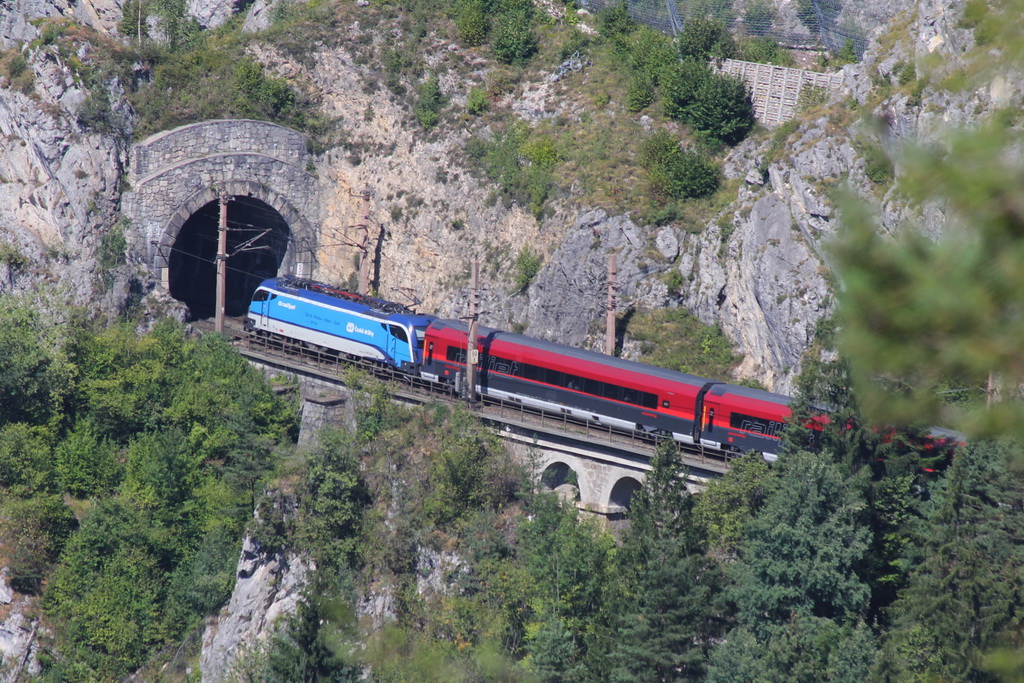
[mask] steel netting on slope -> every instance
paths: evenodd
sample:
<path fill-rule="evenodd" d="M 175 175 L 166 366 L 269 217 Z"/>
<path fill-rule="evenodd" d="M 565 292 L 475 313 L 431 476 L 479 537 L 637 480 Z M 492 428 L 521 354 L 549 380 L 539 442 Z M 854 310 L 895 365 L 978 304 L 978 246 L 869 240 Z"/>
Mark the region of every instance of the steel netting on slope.
<path fill-rule="evenodd" d="M 712 17 L 724 21 L 734 32 L 753 37 L 768 36 L 789 47 L 822 48 L 835 53 L 851 46 L 859 59 L 868 43 L 864 27 L 880 17 L 867 15 L 859 0 L 804 0 L 778 5 L 770 0 L 625 0 L 628 11 L 635 20 L 670 35 L 678 35 L 689 18 Z M 582 6 L 593 12 L 598 12 L 618 4 L 624 0 L 581 0 Z"/>

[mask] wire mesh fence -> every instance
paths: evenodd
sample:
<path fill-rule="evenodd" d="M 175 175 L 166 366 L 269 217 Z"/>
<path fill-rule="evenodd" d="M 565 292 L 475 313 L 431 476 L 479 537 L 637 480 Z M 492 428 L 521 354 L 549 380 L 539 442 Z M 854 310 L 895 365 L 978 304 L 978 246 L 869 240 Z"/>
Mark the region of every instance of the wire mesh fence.
<path fill-rule="evenodd" d="M 727 24 L 733 32 L 751 37 L 770 36 L 786 47 L 827 50 L 833 53 L 851 49 L 860 59 L 868 43 L 868 28 L 879 25 L 893 12 L 892 3 L 873 3 L 860 0 L 797 0 L 793 1 L 771 0 L 625 0 L 628 11 L 634 20 L 671 35 L 680 33 L 688 19 L 714 17 Z M 582 0 L 582 6 L 594 13 L 618 4 L 624 0 Z"/>

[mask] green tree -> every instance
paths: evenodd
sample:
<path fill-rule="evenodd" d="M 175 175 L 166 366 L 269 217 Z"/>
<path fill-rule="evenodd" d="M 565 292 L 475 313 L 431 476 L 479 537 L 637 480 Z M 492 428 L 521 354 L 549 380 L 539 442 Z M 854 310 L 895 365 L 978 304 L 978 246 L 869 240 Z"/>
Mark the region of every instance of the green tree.
<path fill-rule="evenodd" d="M 244 103 L 242 109 L 248 108 L 255 113 L 272 119 L 281 116 L 283 112 L 295 104 L 295 95 L 287 81 L 282 78 L 267 77 L 262 66 L 249 57 L 239 62 L 235 67 L 235 79 Z"/>
<path fill-rule="evenodd" d="M 59 626 L 57 632 L 62 654 L 85 668 L 96 679 L 116 679 L 141 665 L 146 659 L 149 650 L 165 636 L 161 627 L 161 605 L 164 588 L 162 568 L 173 566 L 174 551 L 168 535 L 152 527 L 145 515 L 122 501 L 109 499 L 102 502 L 85 517 L 79 530 L 68 542 L 44 595 L 47 611 Z"/>
<path fill-rule="evenodd" d="M 719 74 L 712 74 L 698 85 L 684 111 L 684 121 L 696 131 L 730 145 L 734 145 L 743 140 L 753 127 L 755 121 L 752 101 L 746 85 L 742 80 Z"/>
<path fill-rule="evenodd" d="M 760 640 L 764 640 L 773 625 L 786 624 L 793 616 L 826 618 L 841 621 L 858 617 L 867 604 L 869 590 L 857 573 L 868 547 L 869 533 L 862 520 L 866 506 L 862 496 L 863 478 L 847 479 L 842 470 L 824 455 L 798 451 L 778 460 L 779 476 L 772 480 L 764 506 L 748 525 L 740 550 L 740 559 L 729 570 L 735 582 L 734 595 L 738 609 L 738 621 Z"/>
<path fill-rule="evenodd" d="M 495 56 L 501 62 L 507 64 L 523 64 L 537 51 L 537 40 L 532 30 L 532 5 L 518 0 L 509 0 L 500 7 L 500 11 L 496 18 L 492 34 L 491 46 Z"/>
<path fill-rule="evenodd" d="M 120 465 L 117 461 L 117 450 L 109 439 L 102 438 L 93 424 L 86 419 L 77 423 L 56 448 L 54 453 L 56 473 L 62 490 L 79 497 L 85 497 L 110 491 L 120 480 Z"/>
<path fill-rule="evenodd" d="M 693 680 L 703 675 L 705 662 L 713 644 L 725 632 L 724 575 L 715 561 L 704 555 L 703 537 L 693 515 L 693 500 L 686 487 L 681 457 L 674 441 L 667 439 L 660 444 L 651 462 L 652 467 L 643 486 L 633 497 L 630 514 L 630 527 L 619 556 L 620 572 L 629 579 L 624 596 L 624 617 L 619 624 L 615 639 L 617 645 L 612 659 L 616 662 L 615 677 L 621 680 Z"/>
<path fill-rule="evenodd" d="M 466 47 L 471 47 L 483 44 L 486 40 L 490 29 L 488 14 L 491 5 L 485 0 L 458 0 L 455 6 L 455 23 L 460 42 Z"/>
<path fill-rule="evenodd" d="M 656 131 L 650 135 L 641 143 L 640 162 L 647 171 L 651 188 L 655 195 L 664 199 L 684 199 L 704 197 L 714 192 L 718 186 L 718 171 L 714 164 L 702 154 L 694 150 L 685 150 L 680 147 L 678 139 L 668 131 Z"/>
<path fill-rule="evenodd" d="M 901 186 L 913 200 L 940 202 L 952 221 L 939 241 L 909 226 L 892 239 L 879 235 L 873 214 L 859 203 L 849 201 L 843 213 L 850 228 L 836 254 L 844 287 L 838 303 L 843 331 L 841 349 L 850 362 L 855 385 L 869 417 L 895 424 L 928 424 L 955 427 L 978 434 L 1020 433 L 1023 422 L 1020 402 L 1002 400 L 987 407 L 981 399 L 988 377 L 1007 384 L 1022 376 L 1017 344 L 1024 327 L 1024 319 L 1017 304 L 1024 284 L 1024 244 L 1019 238 L 1024 221 L 1017 207 L 1017 182 L 1024 168 L 1003 153 L 1017 136 L 997 120 L 972 131 L 952 134 L 947 147 L 918 150 L 907 156 Z M 950 403 L 944 390 L 951 385 L 967 388 L 978 398 L 972 402 Z"/>
<path fill-rule="evenodd" d="M 54 321 L 42 312 L 49 305 L 61 305 L 54 301 L 34 300 L 34 294 L 19 298 L 5 294 L 0 307 L 0 425 L 12 422 L 42 424 L 59 410 L 72 384 L 75 369 L 67 357 L 68 334 L 74 334 L 75 326 L 73 321 Z"/>
<path fill-rule="evenodd" d="M 707 63 L 692 59 L 684 59 L 665 69 L 660 79 L 662 104 L 667 116 L 679 120 L 685 120 L 687 109 L 693 101 L 701 84 L 712 77 L 713 73 Z"/>
<path fill-rule="evenodd" d="M 907 586 L 893 606 L 893 628 L 888 634 L 878 673 L 880 679 L 907 681 L 948 680 L 986 680 L 984 653 L 1019 638 L 1024 582 L 1020 569 L 1024 564 L 1024 544 L 1021 539 L 1022 503 L 1024 499 L 1024 474 L 1020 462 L 1019 447 L 1014 444 L 982 442 L 966 447 L 955 460 L 946 478 L 935 487 L 928 515 L 918 529 L 908 553 L 913 568 Z"/>
<path fill-rule="evenodd" d="M 318 434 L 317 443 L 308 456 L 302 489 L 302 528 L 308 546 L 318 565 L 336 568 L 346 567 L 355 561 L 364 509 L 368 503 L 367 493 L 360 474 L 358 444 L 349 434 L 335 430 L 325 429 Z"/>
<path fill-rule="evenodd" d="M 45 428 L 35 427 L 23 423 L 7 424 L 0 429 L 0 483 L 11 495 L 28 497 L 34 494 L 57 490 L 50 434 Z"/>
<path fill-rule="evenodd" d="M 632 72 L 626 94 L 626 107 L 629 112 L 637 112 L 641 111 L 651 104 L 655 98 L 655 92 L 653 79 L 648 73 L 640 72 Z"/>
<path fill-rule="evenodd" d="M 696 520 L 707 535 L 709 548 L 713 552 L 735 557 L 739 543 L 743 538 L 743 530 L 748 521 L 759 511 L 765 500 L 767 479 L 772 475 L 768 465 L 762 458 L 753 455 L 732 461 L 730 468 L 722 478 L 709 482 L 706 488 L 696 500 L 694 515 Z"/>
<path fill-rule="evenodd" d="M 680 56 L 684 59 L 691 59 L 698 62 L 705 63 L 712 59 L 725 59 L 733 57 L 735 52 L 735 43 L 725 23 L 719 19 L 695 17 L 687 21 L 677 41 Z"/>
<path fill-rule="evenodd" d="M 614 45 L 624 50 L 628 49 L 627 37 L 635 31 L 639 25 L 630 15 L 625 1 L 611 5 L 599 15 L 599 26 L 600 34 Z"/>
<path fill-rule="evenodd" d="M 440 112 L 445 103 L 445 99 L 441 91 L 437 75 L 433 75 L 422 83 L 418 89 L 418 98 L 414 110 L 414 114 L 418 122 L 425 128 L 430 129 L 437 125 Z"/>
<path fill-rule="evenodd" d="M 771 626 L 767 639 L 759 640 L 747 629 L 741 627 L 730 632 L 724 643 L 713 651 L 706 680 L 710 683 L 760 682 L 769 683 L 818 683 L 824 681 L 836 683 L 859 683 L 867 679 L 877 655 L 877 648 L 872 630 L 862 623 L 850 626 L 828 619 L 812 617 L 795 617 L 787 624 Z"/>
<path fill-rule="evenodd" d="M 574 507 L 562 506 L 554 494 L 541 494 L 531 504 L 532 519 L 521 527 L 520 556 L 533 583 L 529 603 L 533 609 L 533 617 L 526 627 L 527 666 L 532 670 L 534 659 L 548 681 L 577 676 L 589 669 L 599 673 L 607 642 L 594 636 L 601 632 L 598 626 L 607 613 L 607 592 L 613 541 L 610 536 L 598 532 L 594 526 L 580 521 Z"/>
<path fill-rule="evenodd" d="M 60 554 L 66 542 L 77 526 L 77 520 L 59 495 L 43 494 L 25 499 L 13 499 L 6 502 L 0 512 L 0 531 L 10 576 L 11 587 L 20 592 L 28 594 L 38 594 L 47 575 Z"/>

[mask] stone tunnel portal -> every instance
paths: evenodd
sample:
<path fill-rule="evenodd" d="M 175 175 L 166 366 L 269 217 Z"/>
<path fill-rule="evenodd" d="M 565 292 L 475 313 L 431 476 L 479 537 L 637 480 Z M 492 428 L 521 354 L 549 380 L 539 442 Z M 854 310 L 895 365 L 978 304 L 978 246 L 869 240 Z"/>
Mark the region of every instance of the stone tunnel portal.
<path fill-rule="evenodd" d="M 227 205 L 227 260 L 225 298 L 225 314 L 229 316 L 244 315 L 254 291 L 262 280 L 277 275 L 286 253 L 291 233 L 288 223 L 274 208 L 258 199 L 245 196 L 232 196 Z M 188 306 L 194 319 L 214 316 L 216 300 L 216 258 L 218 247 L 219 201 L 210 201 L 190 216 L 181 226 L 168 258 L 168 284 L 171 295 Z"/>

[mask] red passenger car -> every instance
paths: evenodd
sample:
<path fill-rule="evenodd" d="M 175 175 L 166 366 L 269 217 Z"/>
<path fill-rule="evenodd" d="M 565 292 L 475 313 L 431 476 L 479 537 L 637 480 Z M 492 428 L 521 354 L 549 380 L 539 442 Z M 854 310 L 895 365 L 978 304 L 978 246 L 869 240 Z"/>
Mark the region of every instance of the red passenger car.
<path fill-rule="evenodd" d="M 503 331 L 481 328 L 478 334 L 479 357 L 477 387 L 479 393 L 615 427 L 670 434 L 678 441 L 738 452 L 762 451 L 767 459 L 774 460 L 789 411 L 787 397 L 763 391 L 734 386 L 670 370 Z M 426 331 L 422 374 L 425 378 L 457 386 L 465 379 L 468 330 L 464 322 L 436 319 Z"/>

